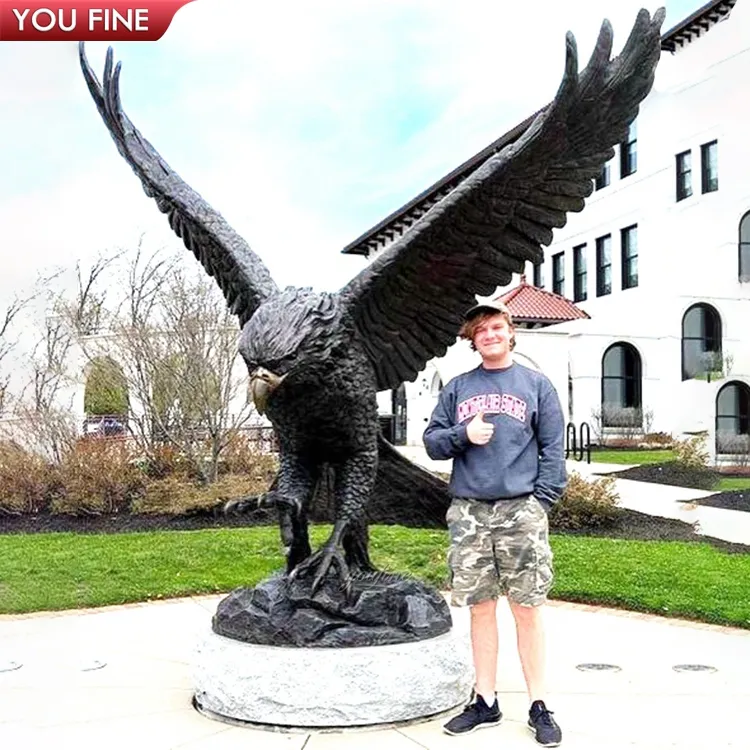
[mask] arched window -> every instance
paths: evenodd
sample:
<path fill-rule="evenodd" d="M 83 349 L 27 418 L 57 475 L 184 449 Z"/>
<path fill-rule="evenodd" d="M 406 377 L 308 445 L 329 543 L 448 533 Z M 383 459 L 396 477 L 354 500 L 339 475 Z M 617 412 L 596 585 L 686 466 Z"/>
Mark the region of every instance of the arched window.
<path fill-rule="evenodd" d="M 706 303 L 700 303 L 689 308 L 684 315 L 682 325 L 682 380 L 694 378 L 718 379 L 723 371 L 721 319 L 716 309 Z"/>
<path fill-rule="evenodd" d="M 737 380 L 723 386 L 717 394 L 716 407 L 716 447 L 717 453 L 723 453 L 746 454 L 750 448 L 750 386 Z"/>
<path fill-rule="evenodd" d="M 750 282 L 750 211 L 742 217 L 739 226 L 738 268 L 738 277 L 740 282 Z"/>
<path fill-rule="evenodd" d="M 636 348 L 627 343 L 618 343 L 611 346 L 605 351 L 602 361 L 602 425 L 608 427 L 640 427 L 642 423 L 641 380 L 642 376 L 641 357 Z"/>

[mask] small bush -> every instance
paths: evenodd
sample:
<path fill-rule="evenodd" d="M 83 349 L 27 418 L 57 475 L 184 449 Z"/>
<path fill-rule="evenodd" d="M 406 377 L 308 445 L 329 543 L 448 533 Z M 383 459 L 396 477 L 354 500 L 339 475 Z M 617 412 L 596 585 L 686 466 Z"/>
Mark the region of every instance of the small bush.
<path fill-rule="evenodd" d="M 619 497 L 615 488 L 615 478 L 610 476 L 589 481 L 572 471 L 563 496 L 553 507 L 550 513 L 550 524 L 552 528 L 573 530 L 604 527 L 611 524 L 618 515 L 618 504 Z"/>
<path fill-rule="evenodd" d="M 261 453 L 258 449 L 257 444 L 241 433 L 236 432 L 230 436 L 227 444 L 220 455 L 219 473 L 234 474 L 248 474 L 257 475 L 261 473 L 267 476 L 270 482 L 277 471 L 278 461 L 275 454 Z"/>
<path fill-rule="evenodd" d="M 637 450 L 640 448 L 641 440 L 634 438 L 608 438 L 606 442 L 606 449 Z"/>
<path fill-rule="evenodd" d="M 136 456 L 132 459 L 132 463 L 147 477 L 153 479 L 160 479 L 173 476 L 183 479 L 197 479 L 200 475 L 194 461 L 177 448 L 168 444 L 152 446 L 148 453 Z"/>
<path fill-rule="evenodd" d="M 728 434 L 719 432 L 716 439 L 717 447 L 717 453 L 739 456 L 742 463 L 748 463 L 750 458 L 750 435 L 742 434 Z"/>
<path fill-rule="evenodd" d="M 57 475 L 52 466 L 43 457 L 27 451 L 11 442 L 1 442 L 0 447 L 0 512 L 12 514 L 28 513 L 32 514 L 40 512 L 48 507 L 51 495 L 56 485 Z"/>
<path fill-rule="evenodd" d="M 133 503 L 132 511 L 137 513 L 154 514 L 183 515 L 217 508 L 229 500 L 247 495 L 259 494 L 269 488 L 267 483 L 259 483 L 247 475 L 223 475 L 215 482 L 208 485 L 187 481 L 174 476 L 149 481 L 142 496 Z"/>
<path fill-rule="evenodd" d="M 676 458 L 677 463 L 685 467 L 690 468 L 699 469 L 708 467 L 710 458 L 709 453 L 706 447 L 706 435 L 698 435 L 691 438 L 679 441 L 675 444 Z"/>
<path fill-rule="evenodd" d="M 602 408 L 602 423 L 604 427 L 621 428 L 641 428 L 643 424 L 643 414 L 642 409 L 625 407 L 606 406 Z"/>
<path fill-rule="evenodd" d="M 655 433 L 648 433 L 642 437 L 642 445 L 649 447 L 654 446 L 665 448 L 669 448 L 673 446 L 675 442 L 672 435 L 662 432 Z"/>
<path fill-rule="evenodd" d="M 59 467 L 61 490 L 59 497 L 54 498 L 51 504 L 52 512 L 74 514 L 118 513 L 129 509 L 131 503 L 144 491 L 144 477 L 134 464 L 131 451 L 124 441 L 95 438 L 81 440 L 64 457 Z"/>

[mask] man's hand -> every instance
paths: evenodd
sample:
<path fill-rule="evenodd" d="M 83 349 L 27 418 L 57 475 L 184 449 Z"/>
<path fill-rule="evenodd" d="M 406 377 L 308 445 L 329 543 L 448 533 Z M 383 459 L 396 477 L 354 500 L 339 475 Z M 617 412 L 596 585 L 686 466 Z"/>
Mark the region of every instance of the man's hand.
<path fill-rule="evenodd" d="M 467 436 L 471 443 L 478 445 L 484 445 L 488 443 L 492 437 L 494 430 L 494 424 L 483 421 L 484 412 L 480 410 L 467 426 Z"/>

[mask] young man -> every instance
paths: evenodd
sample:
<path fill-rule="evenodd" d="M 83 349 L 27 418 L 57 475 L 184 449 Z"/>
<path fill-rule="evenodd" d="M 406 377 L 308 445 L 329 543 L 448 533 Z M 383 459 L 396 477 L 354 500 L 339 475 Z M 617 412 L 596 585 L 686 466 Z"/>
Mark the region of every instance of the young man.
<path fill-rule="evenodd" d="M 434 459 L 454 459 L 450 487 L 453 501 L 446 515 L 451 541 L 449 560 L 452 576 L 452 605 L 470 607 L 476 700 L 443 727 L 448 734 L 459 735 L 499 723 L 502 717 L 495 692 L 497 665 L 497 598 L 506 594 L 516 624 L 517 646 L 531 704 L 528 724 L 540 744 L 551 748 L 561 743 L 561 731 L 545 704 L 543 606 L 553 581 L 552 554 L 549 546 L 547 513 L 561 495 L 567 483 L 564 456 L 564 419 L 559 399 L 548 377 L 513 361 L 514 327 L 509 311 L 499 302 L 480 304 L 469 310 L 460 333 L 483 358 L 480 366 L 451 380 L 444 388 L 423 437 L 428 455 Z"/>

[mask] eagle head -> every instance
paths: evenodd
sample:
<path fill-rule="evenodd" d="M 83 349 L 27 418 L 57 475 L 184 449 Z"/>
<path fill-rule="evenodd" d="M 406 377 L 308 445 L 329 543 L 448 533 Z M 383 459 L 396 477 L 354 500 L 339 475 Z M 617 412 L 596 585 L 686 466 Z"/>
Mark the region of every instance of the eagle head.
<path fill-rule="evenodd" d="M 265 413 L 268 400 L 283 382 L 286 388 L 323 377 L 326 370 L 332 367 L 348 346 L 347 326 L 343 325 L 337 295 L 329 293 L 316 293 L 311 290 L 290 287 L 264 301 L 244 327 L 240 339 L 239 350 L 248 367 L 251 379 L 250 387 L 256 407 L 261 414 Z"/>

